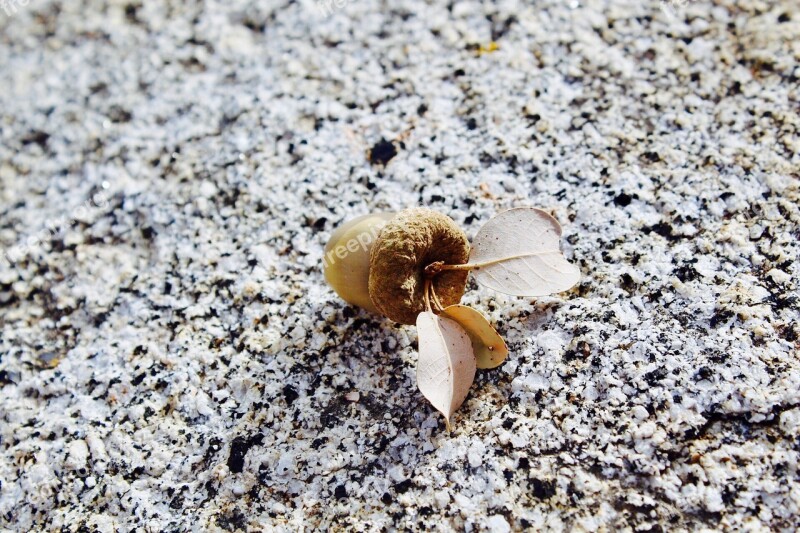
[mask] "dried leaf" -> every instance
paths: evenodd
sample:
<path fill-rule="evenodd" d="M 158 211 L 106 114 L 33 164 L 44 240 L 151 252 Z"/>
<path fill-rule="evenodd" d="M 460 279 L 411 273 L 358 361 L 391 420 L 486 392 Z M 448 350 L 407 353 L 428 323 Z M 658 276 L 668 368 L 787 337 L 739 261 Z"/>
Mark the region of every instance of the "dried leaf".
<path fill-rule="evenodd" d="M 561 228 L 558 222 L 544 211 L 534 208 L 515 208 L 500 213 L 491 219 L 480 229 L 473 242 L 469 264 L 474 265 L 472 273 L 480 284 L 503 293 L 519 296 L 542 296 L 567 290 L 580 281 L 580 272 L 577 267 L 569 263 L 560 251 L 559 243 Z"/>
<path fill-rule="evenodd" d="M 417 379 L 419 389 L 435 408 L 444 414 L 448 430 L 450 430 L 450 419 L 453 414 L 464 401 L 473 382 L 476 370 L 476 362 L 469 336 L 459 324 L 448 318 L 438 316 L 431 312 L 427 311 L 419 313 L 416 324 L 418 332 L 419 356 L 417 368 Z"/>
<path fill-rule="evenodd" d="M 465 330 L 471 341 L 476 360 L 476 366 L 480 369 L 490 369 L 499 366 L 509 354 L 508 349 L 503 339 L 485 317 L 482 313 L 470 307 L 462 305 L 453 305 L 443 309 L 443 314 L 455 321 Z"/>

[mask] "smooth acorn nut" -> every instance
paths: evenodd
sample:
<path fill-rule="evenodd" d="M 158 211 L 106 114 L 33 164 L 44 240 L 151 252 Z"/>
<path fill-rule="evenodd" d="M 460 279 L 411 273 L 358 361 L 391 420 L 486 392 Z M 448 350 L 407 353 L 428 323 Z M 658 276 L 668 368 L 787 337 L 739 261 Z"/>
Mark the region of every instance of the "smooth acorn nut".
<path fill-rule="evenodd" d="M 324 275 L 326 280 L 340 297 L 347 302 L 375 313 L 380 313 L 370 298 L 368 286 L 371 250 L 382 228 L 395 214 L 391 213 L 378 213 L 361 216 L 345 223 L 333 232 L 324 250 Z"/>
<path fill-rule="evenodd" d="M 410 208 L 400 212 L 384 226 L 371 250 L 368 287 L 370 299 L 379 312 L 390 319 L 403 324 L 414 325 L 419 313 L 425 310 L 425 269 L 429 264 L 440 261 L 450 265 L 459 265 L 468 262 L 470 247 L 466 234 L 447 216 L 426 208 Z M 459 303 L 466 287 L 467 270 L 441 272 L 431 279 L 432 287 L 443 307 Z"/>

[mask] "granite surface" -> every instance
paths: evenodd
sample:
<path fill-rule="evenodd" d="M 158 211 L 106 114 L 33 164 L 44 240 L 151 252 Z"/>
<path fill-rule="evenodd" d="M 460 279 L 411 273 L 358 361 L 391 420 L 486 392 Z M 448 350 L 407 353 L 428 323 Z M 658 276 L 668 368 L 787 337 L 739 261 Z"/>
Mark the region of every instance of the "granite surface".
<path fill-rule="evenodd" d="M 800 10 L 795 0 L 470 2 L 337 0 L 250 3 L 8 0 L 0 8 L 0 521 L 0 531 L 354 530 L 508 531 L 513 530 L 795 530 L 800 524 L 800 374 L 798 308 L 800 204 Z M 564 251 L 585 275 L 574 291 L 539 299 L 505 297 L 471 284 L 463 300 L 490 315 L 512 350 L 505 365 L 480 373 L 450 433 L 415 387 L 416 332 L 344 304 L 325 286 L 320 268 L 324 243 L 336 225 L 359 214 L 427 205 L 453 217 L 472 236 L 490 216 L 510 206 L 531 205 L 549 209 L 564 225 Z"/>

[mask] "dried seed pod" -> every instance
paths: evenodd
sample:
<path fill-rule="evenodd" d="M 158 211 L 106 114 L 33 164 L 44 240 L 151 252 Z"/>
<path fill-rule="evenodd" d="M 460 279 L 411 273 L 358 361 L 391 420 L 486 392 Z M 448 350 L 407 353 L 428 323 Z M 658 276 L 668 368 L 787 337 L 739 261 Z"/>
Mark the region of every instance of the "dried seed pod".
<path fill-rule="evenodd" d="M 417 315 L 425 309 L 424 296 L 425 279 L 424 268 L 431 263 L 442 260 L 445 264 L 456 265 L 466 263 L 469 256 L 469 242 L 464 232 L 447 216 L 426 208 L 411 208 L 399 212 L 382 230 L 371 251 L 369 274 L 369 296 L 380 313 L 394 321 L 406 324 L 415 324 Z M 458 304 L 464 292 L 468 271 L 445 271 L 435 276 L 432 281 L 433 288 L 444 306 Z"/>

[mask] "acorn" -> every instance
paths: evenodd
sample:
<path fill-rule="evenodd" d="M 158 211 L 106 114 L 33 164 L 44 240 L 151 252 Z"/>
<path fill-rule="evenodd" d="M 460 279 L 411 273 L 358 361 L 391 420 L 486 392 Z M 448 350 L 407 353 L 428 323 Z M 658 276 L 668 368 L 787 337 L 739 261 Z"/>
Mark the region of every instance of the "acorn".
<path fill-rule="evenodd" d="M 426 266 L 439 261 L 452 266 L 468 262 L 470 247 L 466 234 L 447 216 L 426 208 L 410 208 L 396 214 L 384 213 L 363 216 L 346 223 L 334 232 L 325 248 L 325 278 L 338 294 L 347 302 L 380 314 L 396 322 L 411 325 L 415 324 L 417 315 L 425 309 Z M 467 270 L 442 271 L 429 280 L 440 303 L 445 307 L 459 303 L 466 287 Z"/>

